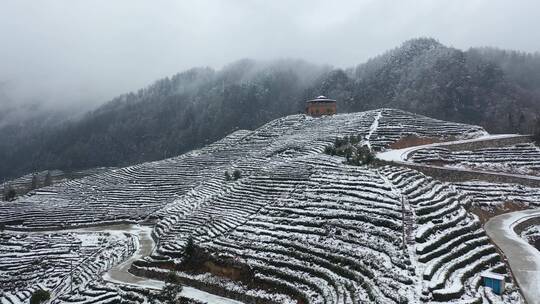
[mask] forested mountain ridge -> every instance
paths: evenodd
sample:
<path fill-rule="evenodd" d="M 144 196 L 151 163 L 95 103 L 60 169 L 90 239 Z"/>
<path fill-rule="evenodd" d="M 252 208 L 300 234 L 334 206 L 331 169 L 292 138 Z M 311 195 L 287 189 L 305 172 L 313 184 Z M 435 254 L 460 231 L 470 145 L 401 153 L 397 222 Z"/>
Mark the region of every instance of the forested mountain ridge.
<path fill-rule="evenodd" d="M 540 69 L 523 70 L 523 75 L 510 69 L 517 64 L 505 59 L 515 57 L 531 64 L 540 64 L 540 56 L 485 48 L 463 51 L 445 46 L 433 39 L 415 39 L 406 42 L 401 46 L 354 68 L 343 71 L 335 71 L 318 85 L 319 90 L 341 101 L 340 111 L 359 111 L 383 106 L 398 108 L 438 118 L 481 125 L 492 132 L 529 132 L 540 106 L 539 81 L 528 86 L 517 78 L 527 79 L 538 78 L 540 74 Z"/>
<path fill-rule="evenodd" d="M 196 68 L 159 80 L 147 88 L 120 96 L 78 119 L 52 125 L 30 127 L 26 124 L 4 126 L 0 131 L 0 177 L 12 177 L 44 169 L 70 170 L 100 166 L 118 166 L 176 155 L 216 140 L 237 129 L 253 129 L 275 118 L 303 111 L 304 100 L 322 94 L 338 99 L 338 112 L 354 112 L 383 107 L 398 108 L 442 119 L 483 125 L 490 132 L 530 132 L 540 110 L 540 68 L 540 55 L 519 53 L 486 48 L 463 51 L 442 45 L 434 39 L 422 38 L 408 41 L 398 47 L 355 67 L 343 70 L 311 64 L 300 60 L 285 60 L 266 62 L 243 59 L 218 71 L 208 68 Z"/>

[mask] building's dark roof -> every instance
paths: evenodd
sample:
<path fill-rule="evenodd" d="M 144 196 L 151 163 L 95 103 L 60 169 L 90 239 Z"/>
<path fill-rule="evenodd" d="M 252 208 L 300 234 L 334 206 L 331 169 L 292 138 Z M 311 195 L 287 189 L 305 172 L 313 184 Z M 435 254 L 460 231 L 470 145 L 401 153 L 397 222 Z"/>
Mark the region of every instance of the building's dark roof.
<path fill-rule="evenodd" d="M 311 100 L 308 100 L 307 103 L 331 103 L 336 102 L 336 100 L 327 98 L 326 96 L 321 95 L 316 98 Z"/>

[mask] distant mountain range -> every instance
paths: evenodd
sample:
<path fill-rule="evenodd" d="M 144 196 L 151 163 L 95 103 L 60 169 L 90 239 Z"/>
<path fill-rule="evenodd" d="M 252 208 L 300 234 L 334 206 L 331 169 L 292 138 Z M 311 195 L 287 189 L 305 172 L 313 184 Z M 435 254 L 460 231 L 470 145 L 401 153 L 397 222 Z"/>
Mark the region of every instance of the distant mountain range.
<path fill-rule="evenodd" d="M 23 123 L 3 123 L 0 113 L 0 178 L 16 177 L 30 172 L 48 169 L 74 170 L 102 166 L 119 166 L 173 156 L 214 141 L 238 129 L 253 129 L 273 119 L 289 114 L 302 112 L 306 99 L 322 94 L 338 100 L 338 112 L 354 112 L 383 107 L 397 108 L 442 119 L 481 125 L 491 132 L 531 132 L 539 116 L 540 111 L 540 55 L 486 48 L 474 48 L 464 51 L 443 45 L 434 39 L 422 38 L 407 41 L 398 47 L 355 67 L 344 69 L 316 65 L 299 60 L 284 60 L 262 62 L 246 59 L 233 63 L 218 71 L 208 68 L 195 68 L 158 81 L 144 89 L 119 96 L 99 108 L 76 119 L 59 121 L 49 114 L 43 118 L 36 117 Z"/>

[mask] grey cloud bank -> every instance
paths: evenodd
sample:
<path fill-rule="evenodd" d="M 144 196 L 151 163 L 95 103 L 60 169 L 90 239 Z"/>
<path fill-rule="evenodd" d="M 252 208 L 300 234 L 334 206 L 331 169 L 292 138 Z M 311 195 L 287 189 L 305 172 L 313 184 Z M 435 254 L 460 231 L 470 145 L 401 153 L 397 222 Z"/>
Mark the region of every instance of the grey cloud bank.
<path fill-rule="evenodd" d="M 398 45 L 405 40 L 415 37 L 428 36 L 438 39 L 445 44 L 464 49 L 473 46 L 489 46 L 533 52 L 540 51 L 540 41 L 537 30 L 540 26 L 540 1 L 464 1 L 205 1 L 144 1 L 132 0 L 102 1 L 58 0 L 52 1 L 0 0 L 0 106 L 31 102 L 46 107 L 68 106 L 80 109 L 89 109 L 119 94 L 143 87 L 157 79 L 196 66 L 209 66 L 217 68 L 240 58 L 268 59 L 283 58 L 301 58 L 312 62 L 343 67 L 355 65 Z"/>

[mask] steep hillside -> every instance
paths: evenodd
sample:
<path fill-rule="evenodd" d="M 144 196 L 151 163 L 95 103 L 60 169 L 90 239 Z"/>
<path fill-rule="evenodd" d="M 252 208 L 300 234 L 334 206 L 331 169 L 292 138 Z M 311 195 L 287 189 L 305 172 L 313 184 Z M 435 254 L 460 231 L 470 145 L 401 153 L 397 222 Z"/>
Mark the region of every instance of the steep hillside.
<path fill-rule="evenodd" d="M 465 51 L 445 46 L 433 39 L 414 39 L 404 43 L 399 47 L 346 71 L 333 71 L 314 86 L 313 93 L 318 91 L 343 101 L 340 109 L 347 111 L 358 111 L 378 107 L 393 107 L 438 118 L 482 125 L 491 132 L 530 132 L 540 105 L 540 97 L 535 81 L 538 75 L 524 68 L 518 68 L 519 64 L 536 64 L 540 57 L 536 55 L 514 53 L 515 61 L 503 60 L 504 56 L 496 57 L 485 50 L 472 49 Z M 525 84 L 523 78 L 532 79 Z"/>
<path fill-rule="evenodd" d="M 208 68 L 195 68 L 158 81 L 146 88 L 120 96 L 81 118 L 62 122 L 45 118 L 26 120 L 0 127 L 0 171 L 0 178 L 18 176 L 48 169 L 68 171 L 105 166 L 120 166 L 170 157 L 203 146 L 239 129 L 254 129 L 273 119 L 303 111 L 303 100 L 323 94 L 339 100 L 339 112 L 354 112 L 386 107 L 397 108 L 441 119 L 481 125 L 491 132 L 531 132 L 540 109 L 539 76 L 536 68 L 540 60 L 538 55 L 489 49 L 473 49 L 465 51 L 445 46 L 433 39 L 415 39 L 353 68 L 342 70 L 291 60 L 264 62 L 241 60 L 218 71 Z"/>
<path fill-rule="evenodd" d="M 15 202 L 0 204 L 1 225 L 9 230 L 43 229 L 73 228 L 88 225 L 129 222 L 152 223 L 156 246 L 151 255 L 133 263 L 131 273 L 163 279 L 171 269 L 176 269 L 185 284 L 249 302 L 256 300 L 263 303 L 420 303 L 433 301 L 470 303 L 487 302 L 494 294 L 479 287 L 479 272 L 489 269 L 507 275 L 507 269 L 495 247 L 489 243 L 477 217 L 464 210 L 469 199 L 454 188 L 412 170 L 389 166 L 382 167 L 345 165 L 343 157 L 324 155 L 323 150 L 338 137 L 358 135 L 374 149 L 382 149 L 404 137 L 418 136 L 432 139 L 467 138 L 487 134 L 481 127 L 437 120 L 394 109 L 382 109 L 320 118 L 294 115 L 275 120 L 253 131 L 240 130 L 211 145 L 174 158 L 117 169 L 35 191 Z M 76 293 L 57 293 L 53 303 L 106 303 L 110 302 L 145 303 L 151 294 L 140 282 L 136 288 L 96 279 L 76 283 Z M 23 299 L 29 294 L 29 286 L 3 286 L 3 303 L 17 303 L 16 298 Z M 506 303 L 519 303 L 520 297 L 511 284 L 503 299 Z M 0 243 L 0 249 L 21 241 L 6 237 L 10 242 Z M 25 272 L 35 283 L 39 276 L 32 276 L 34 270 L 26 268 Z M 224 172 L 235 173 L 238 178 L 226 179 Z M 36 250 L 29 245 L 29 256 Z M 94 277 L 90 269 L 87 277 Z"/>
<path fill-rule="evenodd" d="M 536 175 L 540 175 L 540 148 L 532 143 L 522 143 L 519 144 L 494 148 L 488 148 L 472 150 L 456 151 L 451 151 L 442 147 L 421 149 L 417 151 L 412 155 L 411 160 L 420 163 L 438 163 L 453 167 L 461 167 L 484 170 L 484 171 L 505 172 L 519 174 Z"/>
<path fill-rule="evenodd" d="M 65 171 L 105 166 L 116 166 L 169 157 L 211 143 L 238 129 L 253 129 L 273 119 L 289 114 L 297 113 L 303 109 L 300 105 L 304 100 L 303 91 L 328 68 L 314 65 L 301 61 L 287 60 L 265 63 L 245 59 L 232 64 L 219 71 L 208 68 L 195 68 L 158 81 L 146 88 L 120 96 L 94 111 L 88 113 L 81 118 L 48 125 L 39 124 L 30 119 L 18 124 L 10 124 L 0 130 L 0 158 L 10 161 L 0 162 L 0 178 L 49 169 L 59 169 Z"/>

